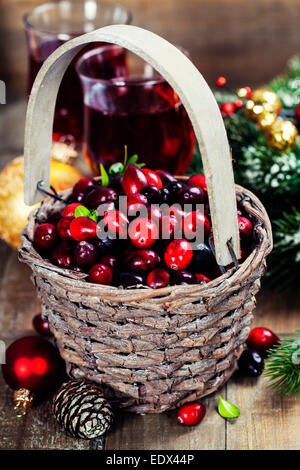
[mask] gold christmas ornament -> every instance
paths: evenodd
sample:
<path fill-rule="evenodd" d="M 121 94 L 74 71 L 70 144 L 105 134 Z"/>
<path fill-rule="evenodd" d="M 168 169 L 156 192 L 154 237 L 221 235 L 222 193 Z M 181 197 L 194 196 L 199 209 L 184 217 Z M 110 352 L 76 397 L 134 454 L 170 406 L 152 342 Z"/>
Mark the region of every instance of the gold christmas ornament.
<path fill-rule="evenodd" d="M 26 225 L 29 213 L 37 206 L 28 206 L 24 204 L 23 185 L 24 163 L 23 157 L 18 157 L 11 162 L 4 168 L 0 174 L 0 237 L 15 248 L 19 248 L 20 244 L 20 233 Z M 66 189 L 73 186 L 82 176 L 77 169 L 70 165 L 52 160 L 51 164 L 50 181 L 51 185 L 58 191 Z"/>
<path fill-rule="evenodd" d="M 275 113 L 264 112 L 258 117 L 257 122 L 261 130 L 265 131 L 266 130 L 275 122 L 277 118 L 277 114 Z"/>
<path fill-rule="evenodd" d="M 277 120 L 270 126 L 266 134 L 266 138 L 268 146 L 273 149 L 282 152 L 287 152 L 291 150 L 294 146 L 296 142 L 297 136 L 298 134 L 297 129 L 291 121 Z"/>
<path fill-rule="evenodd" d="M 262 88 L 253 91 L 251 95 L 251 99 L 248 100 L 245 105 L 245 113 L 247 117 L 255 122 L 259 120 L 264 113 L 276 113 L 280 112 L 281 108 L 281 102 L 276 93 L 271 90 Z"/>

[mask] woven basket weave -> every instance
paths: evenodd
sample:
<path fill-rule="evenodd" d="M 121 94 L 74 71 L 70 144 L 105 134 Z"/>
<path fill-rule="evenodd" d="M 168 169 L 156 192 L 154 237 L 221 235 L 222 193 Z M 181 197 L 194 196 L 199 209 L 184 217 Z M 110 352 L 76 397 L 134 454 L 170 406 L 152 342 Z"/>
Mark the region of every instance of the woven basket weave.
<path fill-rule="evenodd" d="M 236 201 L 254 225 L 251 255 L 237 268 L 232 268 L 221 276 L 205 285 L 179 285 L 154 290 L 147 287 L 124 289 L 85 282 L 85 274 L 57 267 L 37 253 L 32 243 L 35 224 L 45 221 L 51 212 L 61 209 L 63 203 L 52 199 L 45 200 L 40 209 L 30 215 L 29 222 L 22 235 L 22 247 L 19 253 L 20 260 L 31 266 L 33 279 L 42 303 L 43 313 L 47 318 L 70 376 L 76 379 L 84 377 L 102 384 L 104 392 L 113 404 L 138 413 L 158 413 L 211 393 L 224 384 L 233 373 L 249 331 L 256 294 L 260 287 L 260 279 L 265 270 L 265 258 L 272 248 L 272 238 L 270 222 L 263 206 L 253 194 L 238 185 L 234 188 L 230 156 L 224 126 L 217 106 L 204 80 L 191 63 L 172 46 L 156 36 L 139 28 L 127 26 L 112 26 L 83 36 L 68 42 L 54 53 L 38 74 L 28 106 L 25 139 L 25 200 L 31 204 L 41 199 L 35 186 L 41 179 L 47 184 L 51 139 L 51 127 L 54 108 L 53 99 L 64 71 L 79 46 L 93 40 L 108 40 L 127 47 L 145 58 L 161 72 L 165 73 L 181 97 L 190 115 L 201 150 L 206 173 L 217 260 L 222 265 L 230 262 L 226 240 L 231 239 L 236 254 L 239 250 L 236 211 Z M 186 82 L 186 75 L 192 84 L 199 86 L 199 95 L 193 100 Z M 166 63 L 176 78 L 169 76 L 161 63 Z M 70 196 L 71 190 L 60 194 L 65 200 Z M 37 115 L 41 110 L 43 114 L 40 120 Z M 210 119 L 203 117 L 206 110 Z M 147 55 L 141 53 L 147 47 Z"/>

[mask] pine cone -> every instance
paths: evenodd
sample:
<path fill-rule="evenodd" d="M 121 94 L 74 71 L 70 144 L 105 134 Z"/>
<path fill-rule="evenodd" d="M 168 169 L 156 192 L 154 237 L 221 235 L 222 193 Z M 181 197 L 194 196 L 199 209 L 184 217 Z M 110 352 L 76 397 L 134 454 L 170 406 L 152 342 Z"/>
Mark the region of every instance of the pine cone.
<path fill-rule="evenodd" d="M 72 381 L 64 383 L 56 394 L 53 399 L 53 412 L 59 424 L 75 437 L 87 439 L 92 439 L 100 436 L 108 430 L 111 424 L 113 417 L 113 413 L 110 405 L 103 395 L 101 389 L 94 384 L 86 380 Z"/>

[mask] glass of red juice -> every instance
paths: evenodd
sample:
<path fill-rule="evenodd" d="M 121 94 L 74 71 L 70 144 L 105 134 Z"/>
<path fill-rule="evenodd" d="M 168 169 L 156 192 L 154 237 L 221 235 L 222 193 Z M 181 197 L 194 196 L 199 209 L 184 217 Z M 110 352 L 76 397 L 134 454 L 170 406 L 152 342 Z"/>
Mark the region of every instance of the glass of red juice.
<path fill-rule="evenodd" d="M 29 64 L 28 71 L 27 91 L 28 95 L 37 74 L 43 63 L 52 52 L 65 42 L 77 36 L 109 24 L 129 24 L 131 20 L 131 13 L 123 6 L 112 3 L 104 3 L 99 0 L 62 0 L 62 1 L 47 3 L 36 7 L 24 17 L 23 21 L 27 39 Z M 78 58 L 87 51 L 95 47 L 99 47 L 100 43 L 93 43 L 82 50 L 74 59 L 64 75 L 57 97 L 54 120 L 53 133 L 53 140 L 76 146 L 82 142 L 83 128 L 83 98 L 81 84 L 75 69 Z M 124 74 L 124 68 L 126 64 L 126 53 L 123 48 L 123 55 L 116 58 L 114 53 L 106 55 L 106 61 L 101 62 L 102 67 L 98 74 L 103 78 L 110 78 Z"/>
<path fill-rule="evenodd" d="M 99 164 L 102 163 L 107 169 L 112 163 L 124 160 L 124 146 L 127 146 L 128 156 L 138 154 L 139 162 L 143 162 L 151 169 L 164 169 L 174 174 L 181 175 L 185 173 L 191 161 L 194 148 L 194 134 L 190 120 L 178 96 L 169 84 L 148 64 L 127 50 L 127 67 L 125 76 L 109 79 L 102 79 L 98 71 L 99 63 L 108 52 L 105 46 L 85 53 L 77 63 L 77 71 L 82 83 L 84 94 L 84 128 L 83 151 L 94 175 L 99 175 Z"/>

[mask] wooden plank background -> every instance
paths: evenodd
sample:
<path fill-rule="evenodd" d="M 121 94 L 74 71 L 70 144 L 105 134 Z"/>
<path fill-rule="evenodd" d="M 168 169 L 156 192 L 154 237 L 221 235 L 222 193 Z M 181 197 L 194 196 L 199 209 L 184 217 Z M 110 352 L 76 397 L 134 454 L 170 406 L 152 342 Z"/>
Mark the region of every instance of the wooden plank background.
<path fill-rule="evenodd" d="M 253 1 L 229 0 L 117 0 L 131 10 L 134 18 L 133 23 L 151 30 L 184 47 L 189 51 L 197 66 L 211 85 L 219 74 L 224 74 L 230 78 L 230 83 L 233 87 L 248 84 L 259 84 L 267 81 L 282 70 L 290 56 L 300 52 L 299 26 L 300 22 L 300 0 L 257 0 Z M 0 79 L 5 80 L 8 87 L 8 99 L 24 96 L 26 69 L 26 47 L 22 25 L 22 16 L 35 6 L 43 2 L 39 0 L 0 0 Z"/>

